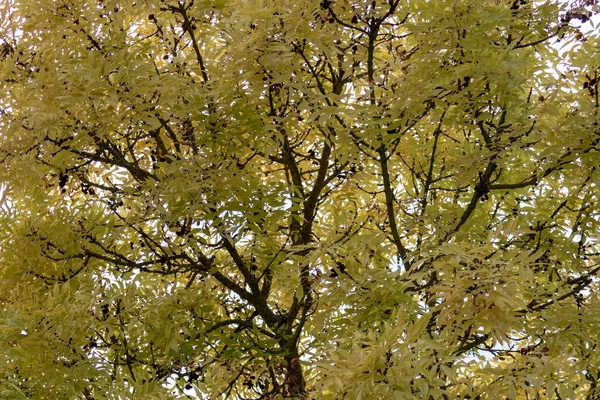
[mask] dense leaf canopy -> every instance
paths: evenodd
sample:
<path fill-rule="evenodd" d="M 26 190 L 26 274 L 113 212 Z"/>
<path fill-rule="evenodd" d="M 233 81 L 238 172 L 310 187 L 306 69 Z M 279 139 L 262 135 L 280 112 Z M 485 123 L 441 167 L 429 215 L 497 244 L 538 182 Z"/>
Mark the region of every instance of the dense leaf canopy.
<path fill-rule="evenodd" d="M 9 399 L 242 398 L 402 399 L 599 398 L 598 376 L 600 366 L 599 229 L 600 135 L 599 118 L 600 38 L 594 27 L 596 1 L 455 0 L 4 0 L 0 14 L 0 397 Z"/>

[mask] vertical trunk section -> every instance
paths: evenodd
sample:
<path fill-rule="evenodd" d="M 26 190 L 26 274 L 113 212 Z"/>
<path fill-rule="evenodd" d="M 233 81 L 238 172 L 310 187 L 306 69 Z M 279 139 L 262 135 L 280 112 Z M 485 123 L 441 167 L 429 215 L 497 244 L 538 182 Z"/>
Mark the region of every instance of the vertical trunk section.
<path fill-rule="evenodd" d="M 306 395 L 305 388 L 305 384 L 302 367 L 297 350 L 296 350 L 295 345 L 285 357 L 286 365 L 286 373 L 284 385 L 283 395 L 293 399 L 305 399 Z"/>

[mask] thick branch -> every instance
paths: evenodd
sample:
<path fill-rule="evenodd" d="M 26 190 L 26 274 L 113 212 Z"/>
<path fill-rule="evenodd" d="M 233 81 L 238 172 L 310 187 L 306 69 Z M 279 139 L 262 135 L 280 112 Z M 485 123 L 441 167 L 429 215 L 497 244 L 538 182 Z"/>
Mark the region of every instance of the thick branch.
<path fill-rule="evenodd" d="M 535 299 L 530 302 L 527 308 L 516 311 L 517 314 L 526 314 L 543 310 L 554 304 L 578 294 L 589 286 L 593 281 L 593 279 L 600 270 L 600 266 L 598 266 L 587 273 L 576 278 L 570 279 L 565 282 L 565 285 L 571 285 L 573 289 L 562 295 L 539 304 Z"/>
<path fill-rule="evenodd" d="M 304 219 L 301 231 L 302 240 L 303 244 L 310 242 L 311 238 L 312 226 L 319 197 L 326 183 L 327 173 L 329 165 L 329 160 L 331 153 L 331 146 L 326 140 L 323 146 L 322 154 L 319 160 L 319 170 L 313 187 L 304 203 Z"/>
<path fill-rule="evenodd" d="M 181 15 L 184 19 L 184 23 L 183 28 L 189 34 L 196 57 L 198 63 L 200 67 L 202 76 L 205 83 L 209 80 L 208 74 L 205 67 L 204 61 L 199 48 L 198 42 L 195 36 L 193 29 L 193 25 L 190 20 L 187 13 L 186 9 L 182 3 L 178 3 L 179 7 L 176 9 Z"/>
<path fill-rule="evenodd" d="M 410 263 L 408 259 L 407 251 L 403 245 L 399 234 L 395 218 L 394 205 L 395 199 L 391 185 L 388 164 L 388 160 L 385 148 L 382 144 L 378 150 L 381 169 L 383 180 L 383 185 L 386 202 L 387 216 L 391 231 L 394 245 L 396 246 L 399 258 L 401 259 L 404 266 L 408 271 L 410 268 Z"/>
<path fill-rule="evenodd" d="M 480 177 L 479 183 L 475 187 L 473 195 L 469 203 L 454 228 L 445 235 L 444 241 L 446 241 L 460 229 L 464 225 L 475 210 L 479 200 L 483 198 L 490 191 L 489 182 L 494 171 L 496 170 L 497 166 L 492 160 L 490 160 L 484 172 Z"/>
<path fill-rule="evenodd" d="M 433 181 L 433 172 L 438 142 L 441 131 L 441 125 L 446 112 L 444 112 L 434 133 L 434 141 L 432 150 L 430 158 L 430 161 L 422 198 L 421 203 L 421 215 L 424 215 L 427 206 L 429 190 L 431 185 Z"/>

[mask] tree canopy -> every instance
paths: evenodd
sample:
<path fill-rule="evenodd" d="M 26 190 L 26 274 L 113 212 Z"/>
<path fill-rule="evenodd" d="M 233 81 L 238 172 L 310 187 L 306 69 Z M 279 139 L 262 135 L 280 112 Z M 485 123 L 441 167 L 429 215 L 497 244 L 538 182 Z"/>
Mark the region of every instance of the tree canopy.
<path fill-rule="evenodd" d="M 0 397 L 10 399 L 123 399 L 127 398 L 336 399 L 597 399 L 600 362 L 599 234 L 600 129 L 599 124 L 600 37 L 593 24 L 597 1 L 455 0 L 5 0 L 0 10 Z"/>

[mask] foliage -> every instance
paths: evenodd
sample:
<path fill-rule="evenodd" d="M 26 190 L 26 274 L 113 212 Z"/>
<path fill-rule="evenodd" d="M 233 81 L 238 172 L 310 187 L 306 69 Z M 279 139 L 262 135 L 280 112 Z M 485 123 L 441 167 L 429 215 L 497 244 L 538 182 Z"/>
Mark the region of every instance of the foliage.
<path fill-rule="evenodd" d="M 3 398 L 262 398 L 382 399 L 443 398 L 598 398 L 600 311 L 598 291 L 600 143 L 598 84 L 600 77 L 600 37 L 592 25 L 596 1 L 463 0 L 335 0 L 94 0 L 7 0 L 0 8 L 0 144 L 2 209 L 0 223 L 0 392 Z"/>

